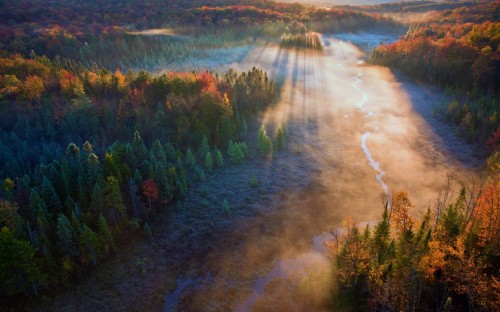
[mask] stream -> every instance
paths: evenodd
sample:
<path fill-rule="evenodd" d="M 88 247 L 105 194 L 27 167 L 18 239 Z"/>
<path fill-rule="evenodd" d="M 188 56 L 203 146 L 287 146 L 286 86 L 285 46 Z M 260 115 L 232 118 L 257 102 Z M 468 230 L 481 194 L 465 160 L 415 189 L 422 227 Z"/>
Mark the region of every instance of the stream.
<path fill-rule="evenodd" d="M 362 224 L 374 225 L 382 212 L 380 197 L 392 190 L 407 190 L 418 209 L 412 213 L 417 216 L 433 202 L 450 174 L 469 174 L 477 164 L 472 156 L 467 163 L 456 153 L 457 138 L 449 134 L 445 137 L 421 115 L 417 111 L 430 110 L 433 104 L 445 98 L 440 92 L 408 81 L 400 81 L 389 69 L 365 64 L 363 51 L 349 41 L 349 35 L 336 36 L 322 36 L 324 51 L 285 50 L 270 46 L 257 48 L 245 57 L 245 62 L 230 65 L 242 70 L 257 64 L 284 82 L 279 103 L 264 114 L 262 123 L 271 129 L 277 124 L 286 123 L 290 132 L 289 146 L 300 147 L 300 151 L 308 155 L 313 166 L 320 173 L 311 177 L 310 186 L 303 189 L 291 189 L 287 196 L 273 207 L 265 207 L 265 213 L 242 220 L 234 226 L 228 236 L 238 236 L 237 242 L 223 240 L 215 244 L 226 244 L 224 249 L 206 256 L 205 269 L 214 277 L 208 282 L 201 282 L 195 287 L 172 292 L 180 310 L 229 311 L 318 311 L 329 310 L 328 290 L 332 282 L 330 272 L 330 259 L 324 243 L 332 239 L 343 218 L 349 215 Z M 381 38 L 368 35 L 354 35 L 351 40 L 360 42 L 360 47 L 369 47 L 368 42 Z M 461 150 L 470 155 L 472 147 L 461 143 Z M 301 167 L 302 163 L 292 161 L 288 166 Z M 447 142 L 453 142 L 455 149 L 448 149 Z"/>

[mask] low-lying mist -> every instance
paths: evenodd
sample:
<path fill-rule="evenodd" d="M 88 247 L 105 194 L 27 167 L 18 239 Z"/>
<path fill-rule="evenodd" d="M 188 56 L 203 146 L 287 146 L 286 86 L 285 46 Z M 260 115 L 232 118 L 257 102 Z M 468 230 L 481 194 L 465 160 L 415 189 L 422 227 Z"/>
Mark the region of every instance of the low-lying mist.
<path fill-rule="evenodd" d="M 282 83 L 279 103 L 265 111 L 261 121 L 270 131 L 280 124 L 286 124 L 288 129 L 287 153 L 298 157 L 288 157 L 285 165 L 280 160 L 284 154 L 276 153 L 270 161 L 277 162 L 276 166 L 284 166 L 282 179 L 291 179 L 287 171 L 306 170 L 310 172 L 307 187 L 276 194 L 265 194 L 271 204 L 251 217 L 243 219 L 228 230 L 223 239 L 214 245 L 225 245 L 207 256 L 203 270 L 211 275 L 209 279 L 199 283 L 203 286 L 187 292 L 179 304 L 183 308 L 194 310 L 202 306 L 206 310 L 231 309 L 241 311 L 296 310 L 327 310 L 333 283 L 330 271 L 330 260 L 322 245 L 341 224 L 342 219 L 349 216 L 359 221 L 371 224 L 381 216 L 383 209 L 381 197 L 393 191 L 406 190 L 416 205 L 413 214 L 417 216 L 431 205 L 445 185 L 448 175 L 473 175 L 474 159 L 459 157 L 461 152 L 472 156 L 472 147 L 459 143 L 448 131 L 439 131 L 417 112 L 430 110 L 433 103 L 443 100 L 443 94 L 398 78 L 388 69 L 367 65 L 362 61 L 363 52 L 353 44 L 333 37 L 323 36 L 324 51 L 285 49 L 272 45 L 258 47 L 249 51 L 240 64 L 230 64 L 240 69 L 256 66 L 263 68 Z M 448 143 L 456 144 L 452 150 L 447 147 Z M 357 36 L 364 42 L 371 39 Z"/>

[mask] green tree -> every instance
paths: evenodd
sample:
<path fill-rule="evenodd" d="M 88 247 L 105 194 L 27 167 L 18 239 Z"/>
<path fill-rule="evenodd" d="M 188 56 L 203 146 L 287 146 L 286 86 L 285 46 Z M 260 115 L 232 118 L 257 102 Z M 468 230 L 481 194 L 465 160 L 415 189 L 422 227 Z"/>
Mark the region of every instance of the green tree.
<path fill-rule="evenodd" d="M 30 243 L 15 238 L 9 228 L 3 227 L 0 232 L 0 293 L 4 293 L 10 296 L 22 294 L 28 292 L 30 288 L 36 289 L 36 283 L 42 283 L 46 281 L 46 275 L 41 272 L 39 260 L 37 259 L 34 247 Z"/>
<path fill-rule="evenodd" d="M 245 155 L 240 146 L 240 144 L 229 141 L 228 149 L 227 154 L 229 155 L 230 159 L 233 163 L 241 163 L 243 160 L 245 156 Z"/>
<path fill-rule="evenodd" d="M 121 193 L 118 181 L 113 175 L 107 178 L 105 187 L 104 196 L 104 205 L 107 210 L 109 216 L 114 226 L 118 225 L 118 222 L 120 218 L 126 219 L 126 212 Z"/>
<path fill-rule="evenodd" d="M 278 150 L 278 151 L 283 149 L 285 145 L 285 132 L 281 124 L 280 124 L 276 130 L 274 137 L 275 143 L 275 149 Z"/>
<path fill-rule="evenodd" d="M 216 148 L 215 151 L 215 163 L 218 168 L 223 167 L 224 163 L 223 156 L 220 150 Z"/>
<path fill-rule="evenodd" d="M 259 152 L 263 155 L 269 155 L 272 151 L 273 148 L 271 140 L 267 134 L 266 130 L 264 126 L 261 126 L 260 130 L 259 131 L 257 142 L 257 146 L 259 150 Z"/>
<path fill-rule="evenodd" d="M 60 253 L 65 256 L 72 257 L 78 257 L 79 253 L 74 240 L 74 231 L 72 226 L 70 222 L 65 215 L 61 213 L 58 218 L 56 230 L 57 236 L 58 237 L 57 244 Z"/>
<path fill-rule="evenodd" d="M 48 178 L 44 176 L 43 179 L 41 192 L 44 200 L 47 205 L 48 208 L 58 212 L 63 210 L 62 209 L 62 204 L 52 184 L 48 179 Z"/>
<path fill-rule="evenodd" d="M 205 159 L 205 167 L 206 169 L 209 173 L 213 171 L 213 160 L 210 152 L 207 152 Z"/>
<path fill-rule="evenodd" d="M 210 150 L 210 147 L 208 143 L 208 139 L 204 134 L 199 145 L 197 152 L 198 154 L 198 158 L 203 161 Z"/>
<path fill-rule="evenodd" d="M 99 248 L 99 240 L 97 234 L 84 223 L 82 230 L 79 240 L 81 248 L 82 259 L 86 262 L 92 262 L 94 266 L 97 266 L 97 255 Z"/>
<path fill-rule="evenodd" d="M 100 240 L 100 242 L 99 246 L 102 248 L 103 254 L 109 254 L 109 253 L 114 251 L 116 247 L 113 235 L 110 229 L 106 220 L 101 213 L 99 216 L 99 221 L 98 236 Z"/>
<path fill-rule="evenodd" d="M 147 150 L 143 141 L 138 131 L 135 131 L 132 145 L 132 149 L 139 162 L 141 162 L 146 158 L 147 154 Z"/>
<path fill-rule="evenodd" d="M 186 158 L 185 162 L 188 167 L 189 168 L 194 169 L 195 165 L 196 165 L 196 161 L 194 156 L 190 148 L 188 148 L 186 152 Z"/>

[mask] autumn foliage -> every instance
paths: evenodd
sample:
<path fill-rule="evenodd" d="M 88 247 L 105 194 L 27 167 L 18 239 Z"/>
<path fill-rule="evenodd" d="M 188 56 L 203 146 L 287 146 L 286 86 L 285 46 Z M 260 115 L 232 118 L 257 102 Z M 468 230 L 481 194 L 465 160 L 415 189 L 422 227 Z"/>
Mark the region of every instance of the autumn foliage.
<path fill-rule="evenodd" d="M 457 198 L 452 203 L 447 203 L 444 195 L 433 209 L 429 209 L 420 219 L 413 219 L 414 207 L 406 192 L 395 192 L 387 203 L 383 217 L 373 229 L 360 229 L 352 219 L 346 219 L 343 232 L 336 240 L 327 244 L 336 260 L 337 275 L 340 286 L 335 300 L 339 309 L 357 307 L 368 310 L 405 311 L 413 309 L 420 310 L 445 310 L 453 307 L 453 311 L 471 311 L 475 310 L 494 311 L 500 303 L 499 294 L 500 226 L 500 184 L 497 177 L 491 177 L 488 181 L 466 186 L 462 181 L 447 189 L 446 194 L 454 187 L 463 187 Z"/>

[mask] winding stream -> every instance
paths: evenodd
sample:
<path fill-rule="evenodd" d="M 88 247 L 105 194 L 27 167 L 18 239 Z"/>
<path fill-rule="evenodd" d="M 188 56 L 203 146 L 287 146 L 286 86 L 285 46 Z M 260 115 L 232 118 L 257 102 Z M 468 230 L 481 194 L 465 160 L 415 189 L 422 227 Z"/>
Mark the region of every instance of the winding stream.
<path fill-rule="evenodd" d="M 240 221 L 228 235 L 239 237 L 223 250 L 208 255 L 206 265 L 214 275 L 214 281 L 185 293 L 182 310 L 196 310 L 188 302 L 197 302 L 209 310 L 260 311 L 274 310 L 281 311 L 327 310 L 329 275 L 330 260 L 324 242 L 333 239 L 332 230 L 337 228 L 345 216 L 350 216 L 365 224 L 371 224 L 381 215 L 380 194 L 388 194 L 390 190 L 408 190 L 418 207 L 424 207 L 436 196 L 449 173 L 466 173 L 468 169 L 440 144 L 439 138 L 413 108 L 423 103 L 432 103 L 442 99 L 442 95 L 405 81 L 403 85 L 412 87 L 414 92 L 409 94 L 387 68 L 374 67 L 364 64 L 362 51 L 345 40 L 322 36 L 326 42 L 324 52 L 283 50 L 275 47 L 261 47 L 249 54 L 243 63 L 230 65 L 242 69 L 258 64 L 283 82 L 281 99 L 277 106 L 269 109 L 263 117 L 263 123 L 269 128 L 286 121 L 290 133 L 289 144 L 297 147 L 310 158 L 310 164 L 321 173 L 311 177 L 311 188 L 291 190 L 288 195 L 274 206 L 265 208 L 265 213 Z M 286 164 L 291 168 L 303 166 L 298 159 Z"/>

